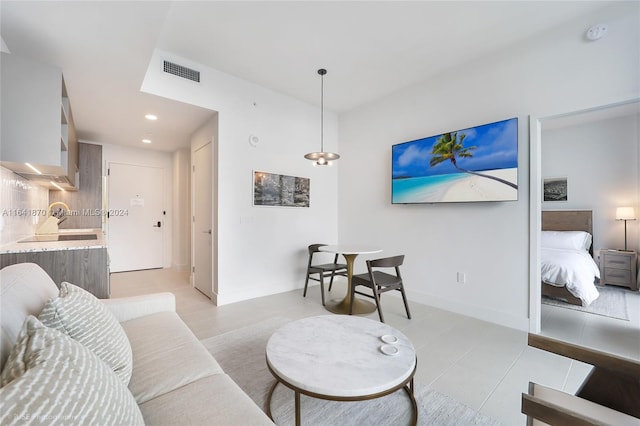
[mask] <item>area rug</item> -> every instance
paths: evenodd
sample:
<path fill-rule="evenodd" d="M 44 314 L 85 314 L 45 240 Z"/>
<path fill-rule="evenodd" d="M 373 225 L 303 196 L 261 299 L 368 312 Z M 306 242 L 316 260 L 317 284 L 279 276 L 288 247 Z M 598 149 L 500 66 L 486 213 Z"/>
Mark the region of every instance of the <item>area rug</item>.
<path fill-rule="evenodd" d="M 600 296 L 588 306 L 586 307 L 571 304 L 555 299 L 544 296 L 542 298 L 542 303 L 548 305 L 560 307 L 613 318 L 629 321 L 629 317 L 626 298 L 626 291 L 622 289 L 618 289 L 614 287 L 600 286 L 596 286 Z"/>
<path fill-rule="evenodd" d="M 266 412 L 266 401 L 269 389 L 275 380 L 266 366 L 265 355 L 266 344 L 273 331 L 291 320 L 283 317 L 275 317 L 257 324 L 202 340 L 205 346 L 231 378 Z M 411 416 L 411 405 L 406 394 L 401 390 L 390 395 L 372 400 L 359 402 L 334 402 L 301 396 L 301 424 L 317 426 L 349 425 L 360 426 L 404 425 L 409 424 Z M 453 399 L 432 389 L 428 386 L 416 382 L 414 392 L 418 407 L 418 425 L 499 425 L 500 423 Z M 294 393 L 283 385 L 277 385 L 272 399 L 271 408 L 275 423 L 279 425 L 294 425 Z"/>

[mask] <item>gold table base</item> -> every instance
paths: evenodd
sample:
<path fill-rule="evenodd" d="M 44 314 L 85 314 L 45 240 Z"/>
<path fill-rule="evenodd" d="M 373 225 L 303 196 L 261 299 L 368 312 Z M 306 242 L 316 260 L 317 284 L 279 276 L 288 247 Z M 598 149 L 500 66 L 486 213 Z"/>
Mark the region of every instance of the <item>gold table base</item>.
<path fill-rule="evenodd" d="M 353 265 L 357 254 L 348 253 L 343 255 L 346 261 L 347 267 L 347 279 L 348 283 L 346 296 L 341 300 L 336 299 L 326 303 L 325 308 L 332 313 L 341 314 L 349 314 L 353 271 Z M 364 301 L 354 297 L 353 310 L 353 314 L 367 314 L 375 311 L 377 306 L 373 303 L 368 301 Z"/>
<path fill-rule="evenodd" d="M 325 308 L 332 313 L 349 315 L 349 306 L 350 302 L 349 297 L 345 297 L 345 298 L 341 300 L 337 299 L 332 300 L 326 303 Z M 374 312 L 376 310 L 376 306 L 374 303 L 356 298 L 354 298 L 353 309 L 353 314 L 366 314 Z"/>
<path fill-rule="evenodd" d="M 303 390 L 289 383 L 278 376 L 269 365 L 267 365 L 275 380 L 271 387 L 267 396 L 266 407 L 266 413 L 271 420 L 274 421 L 273 415 L 271 411 L 271 403 L 274 391 L 278 384 L 282 383 L 285 386 L 294 391 L 294 413 L 296 426 L 301 426 L 301 418 L 300 395 L 303 394 L 315 398 L 334 401 L 361 401 L 374 399 L 388 395 L 402 389 L 407 395 L 410 401 L 412 408 L 412 413 L 410 422 L 410 426 L 417 426 L 418 412 L 417 402 L 414 395 L 414 381 L 413 379 L 416 369 L 415 367 L 409 378 L 399 385 L 385 391 L 369 395 L 346 397 L 337 397 L 315 393 Z"/>

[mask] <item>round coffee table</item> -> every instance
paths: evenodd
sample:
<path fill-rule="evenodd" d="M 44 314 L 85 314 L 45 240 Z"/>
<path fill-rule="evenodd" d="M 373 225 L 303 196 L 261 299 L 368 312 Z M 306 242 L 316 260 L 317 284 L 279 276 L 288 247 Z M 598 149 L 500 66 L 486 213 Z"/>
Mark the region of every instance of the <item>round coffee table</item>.
<path fill-rule="evenodd" d="M 389 325 L 365 318 L 346 315 L 322 315 L 294 321 L 283 326 L 270 337 L 266 349 L 266 360 L 269 369 L 276 379 L 269 392 L 267 399 L 267 413 L 273 421 L 270 405 L 273 393 L 279 382 L 295 391 L 295 424 L 300 425 L 300 394 L 322 399 L 338 401 L 358 401 L 379 398 L 404 388 L 412 404 L 412 425 L 417 424 L 417 406 L 413 393 L 413 379 L 417 364 L 415 350 L 410 340 L 402 333 Z"/>

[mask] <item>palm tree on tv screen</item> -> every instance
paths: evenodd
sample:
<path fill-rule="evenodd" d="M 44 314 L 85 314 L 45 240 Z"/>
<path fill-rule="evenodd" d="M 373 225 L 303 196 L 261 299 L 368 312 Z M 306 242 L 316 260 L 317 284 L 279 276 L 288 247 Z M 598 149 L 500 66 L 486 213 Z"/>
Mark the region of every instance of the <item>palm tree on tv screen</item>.
<path fill-rule="evenodd" d="M 463 142 L 466 136 L 463 132 L 458 138 L 458 132 L 449 132 L 441 135 L 433 146 L 431 154 L 430 165 L 432 167 L 449 160 L 457 170 L 467 173 L 498 181 L 516 189 L 518 188 L 516 184 L 500 178 L 464 169 L 458 166 L 457 161 L 458 158 L 468 158 L 473 157 L 472 150 L 476 150 L 477 146 L 463 147 Z"/>

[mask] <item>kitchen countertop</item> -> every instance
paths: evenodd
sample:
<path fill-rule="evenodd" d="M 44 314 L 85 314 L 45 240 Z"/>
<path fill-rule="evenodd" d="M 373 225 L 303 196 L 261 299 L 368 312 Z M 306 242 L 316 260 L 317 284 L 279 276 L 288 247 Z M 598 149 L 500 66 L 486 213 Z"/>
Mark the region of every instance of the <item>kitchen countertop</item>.
<path fill-rule="evenodd" d="M 107 241 L 105 236 L 101 229 L 67 229 L 59 231 L 59 235 L 84 233 L 97 235 L 97 239 L 91 240 L 48 241 L 26 242 L 13 242 L 0 246 L 0 254 L 22 253 L 33 252 L 71 250 L 91 249 L 98 248 L 107 248 Z M 28 235 L 23 238 L 28 238 Z"/>

